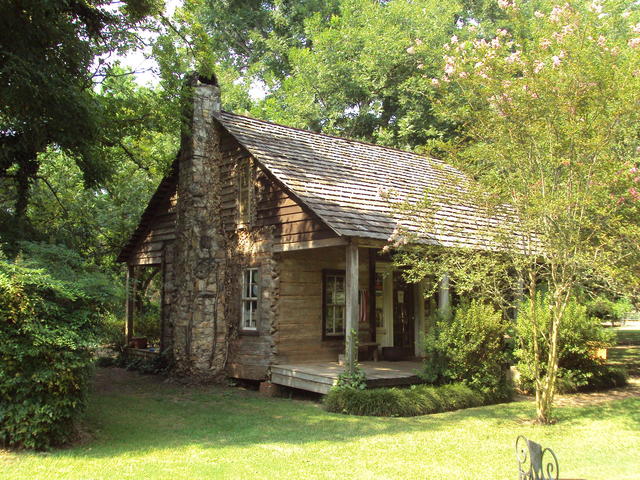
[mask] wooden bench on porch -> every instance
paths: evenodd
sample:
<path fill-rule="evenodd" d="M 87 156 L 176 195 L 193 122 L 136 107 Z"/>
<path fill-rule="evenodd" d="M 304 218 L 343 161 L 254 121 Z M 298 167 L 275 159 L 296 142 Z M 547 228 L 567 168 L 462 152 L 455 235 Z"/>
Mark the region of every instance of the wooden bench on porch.
<path fill-rule="evenodd" d="M 366 355 L 365 359 L 368 360 L 370 359 L 376 362 L 379 361 L 379 352 L 378 348 L 380 345 L 375 342 L 361 342 L 358 344 L 359 356 L 360 359 L 360 353 L 364 353 Z"/>

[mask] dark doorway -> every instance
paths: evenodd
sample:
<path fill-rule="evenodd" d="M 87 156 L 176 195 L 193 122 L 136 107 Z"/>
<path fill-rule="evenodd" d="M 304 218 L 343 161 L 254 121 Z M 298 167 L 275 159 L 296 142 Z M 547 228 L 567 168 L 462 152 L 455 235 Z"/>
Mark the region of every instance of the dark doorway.
<path fill-rule="evenodd" d="M 415 327 L 415 314 L 414 285 L 406 282 L 402 277 L 401 272 L 394 272 L 393 306 L 394 318 L 394 327 L 393 331 L 394 343 L 394 347 L 401 348 L 405 357 L 414 357 Z"/>

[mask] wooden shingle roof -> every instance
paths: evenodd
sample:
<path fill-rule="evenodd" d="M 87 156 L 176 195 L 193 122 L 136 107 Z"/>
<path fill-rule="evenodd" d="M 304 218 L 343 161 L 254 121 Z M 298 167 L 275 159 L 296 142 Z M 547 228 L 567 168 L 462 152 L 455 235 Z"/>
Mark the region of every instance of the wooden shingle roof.
<path fill-rule="evenodd" d="M 514 222 L 503 215 L 496 216 L 477 206 L 462 203 L 462 195 L 456 199 L 456 190 L 469 181 L 461 172 L 439 160 L 400 150 L 292 128 L 226 112 L 215 115 L 225 128 L 267 169 L 323 221 L 339 235 L 388 241 L 399 226 L 417 234 L 422 242 L 446 246 L 455 246 L 494 249 L 495 239 L 507 222 Z M 428 232 L 420 221 L 401 215 L 388 198 L 417 202 L 428 190 L 431 210 Z"/>

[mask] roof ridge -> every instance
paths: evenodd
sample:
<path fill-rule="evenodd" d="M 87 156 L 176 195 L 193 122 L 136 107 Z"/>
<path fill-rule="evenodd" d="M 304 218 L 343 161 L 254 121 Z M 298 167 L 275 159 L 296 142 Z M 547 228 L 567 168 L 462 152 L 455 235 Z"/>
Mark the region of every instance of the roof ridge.
<path fill-rule="evenodd" d="M 328 134 L 297 127 L 293 127 L 249 116 L 223 110 L 221 110 L 221 113 L 244 118 L 254 121 L 298 131 L 324 137 L 346 141 L 393 151 L 408 154 L 425 159 L 430 160 L 443 165 L 451 167 L 451 166 L 442 160 L 431 156 L 428 156 L 411 151 L 401 149 L 355 139 Z"/>

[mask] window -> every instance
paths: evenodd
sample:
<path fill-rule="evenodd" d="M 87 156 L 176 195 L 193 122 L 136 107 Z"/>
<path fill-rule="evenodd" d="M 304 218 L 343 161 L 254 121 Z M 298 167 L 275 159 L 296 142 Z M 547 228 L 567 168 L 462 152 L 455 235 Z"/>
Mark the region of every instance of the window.
<path fill-rule="evenodd" d="M 345 322 L 345 305 L 346 301 L 345 288 L 345 275 L 344 271 L 331 271 L 327 270 L 323 272 L 323 337 L 329 337 L 344 336 Z"/>
<path fill-rule="evenodd" d="M 243 270 L 242 279 L 241 329 L 244 330 L 257 331 L 258 309 L 258 296 L 259 292 L 258 281 L 258 268 L 248 268 Z"/>
<path fill-rule="evenodd" d="M 239 165 L 238 184 L 238 223 L 242 225 L 249 224 L 251 216 L 252 188 L 253 183 L 252 178 L 251 160 L 248 158 L 241 160 Z"/>

